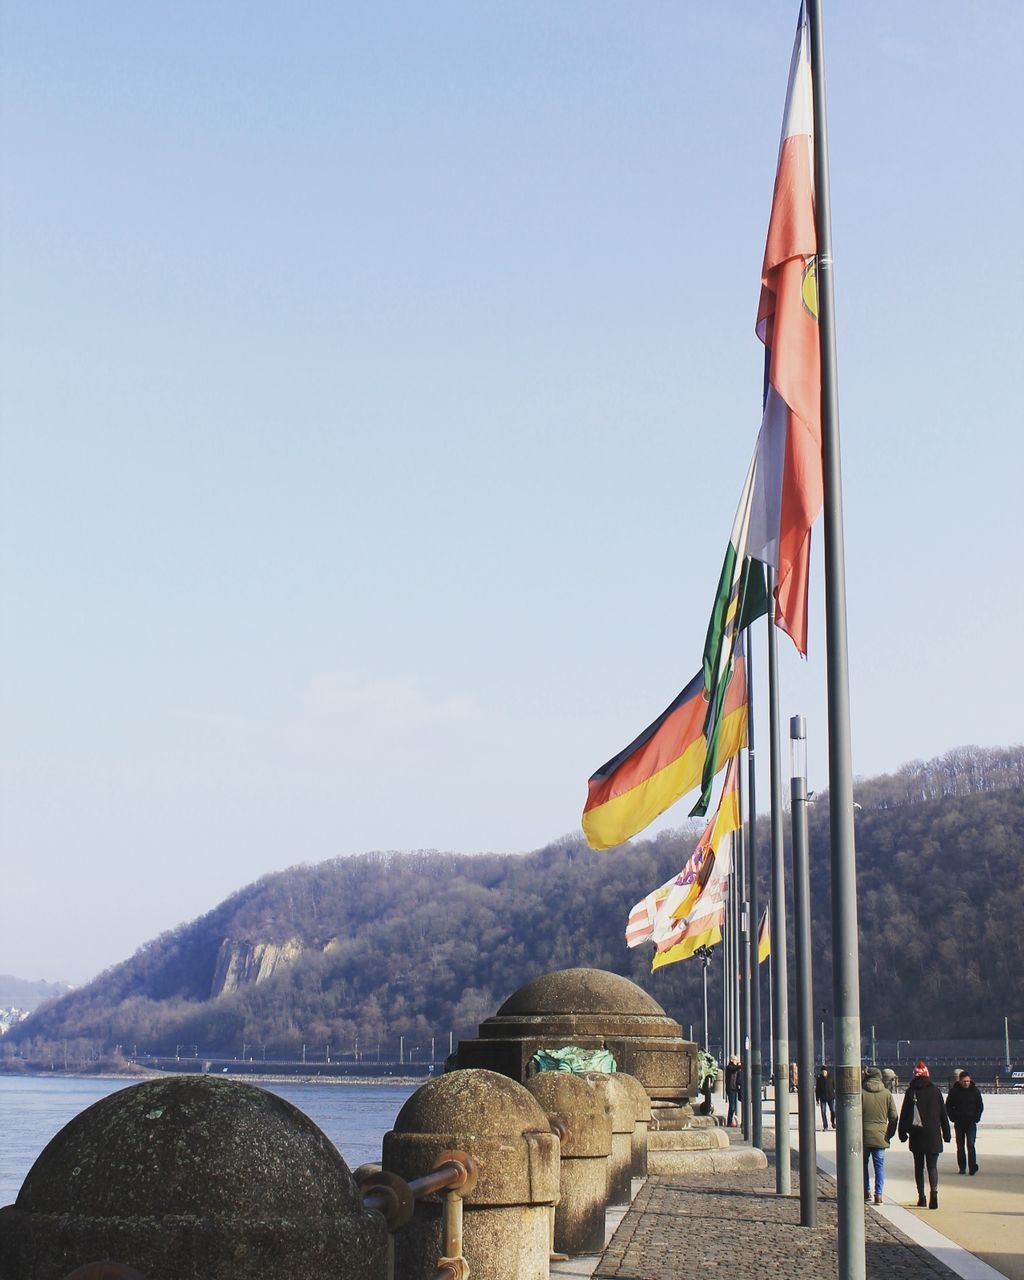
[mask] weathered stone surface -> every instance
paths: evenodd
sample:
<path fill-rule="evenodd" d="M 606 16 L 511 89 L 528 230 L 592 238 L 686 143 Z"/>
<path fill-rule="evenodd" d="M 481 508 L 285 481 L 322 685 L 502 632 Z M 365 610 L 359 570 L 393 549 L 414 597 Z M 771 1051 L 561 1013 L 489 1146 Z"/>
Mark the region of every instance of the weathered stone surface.
<path fill-rule="evenodd" d="M 584 1077 L 567 1072 L 542 1072 L 530 1078 L 525 1086 L 547 1113 L 559 1115 L 568 1128 L 568 1135 L 561 1143 L 560 1198 L 555 1210 L 554 1250 L 571 1256 L 597 1252 L 603 1249 L 608 1182 L 608 1160 L 612 1145 L 612 1126 L 603 1100 Z"/>
<path fill-rule="evenodd" d="M 149 1081 L 114 1093 L 75 1117 L 46 1147 L 27 1176 L 14 1206 L 0 1210 L 0 1280 L 59 1280 L 79 1266 L 106 1259 L 133 1266 L 151 1280 L 263 1280 L 268 1273 L 314 1280 L 385 1276 L 386 1233 L 381 1217 L 366 1212 L 345 1161 L 318 1127 L 296 1108 L 266 1091 L 242 1083 L 192 1076 Z"/>
<path fill-rule="evenodd" d="M 408 1098 L 383 1142 L 383 1168 L 409 1180 L 431 1171 L 438 1156 L 449 1149 L 465 1150 L 479 1161 L 480 1173 L 475 1189 L 465 1197 L 467 1205 L 553 1203 L 558 1199 L 559 1139 L 551 1132 L 547 1115 L 533 1096 L 522 1086 L 497 1073 L 480 1070 L 454 1071 L 429 1081 Z"/>
<path fill-rule="evenodd" d="M 612 1133 L 611 1120 L 603 1100 L 582 1076 L 567 1072 L 542 1072 L 530 1078 L 525 1087 L 538 1102 L 545 1113 L 558 1115 L 568 1127 L 568 1135 L 561 1143 L 561 1158 L 607 1157 L 611 1149 Z"/>
<path fill-rule="evenodd" d="M 648 1154 L 658 1151 L 679 1150 L 709 1150 L 728 1149 L 730 1144 L 726 1131 L 719 1128 L 703 1128 L 683 1130 L 660 1130 L 648 1134 Z"/>
<path fill-rule="evenodd" d="M 521 1085 L 502 1075 L 482 1069 L 450 1072 L 423 1085 L 407 1100 L 383 1143 L 383 1168 L 408 1180 L 428 1174 L 445 1151 L 462 1150 L 474 1157 L 480 1169 L 477 1184 L 464 1198 L 463 1249 L 472 1275 L 487 1276 L 491 1280 L 547 1280 L 552 1208 L 559 1198 L 560 1155 L 558 1138 L 551 1132 L 547 1115 L 535 1098 Z M 438 1258 L 442 1255 L 441 1196 L 417 1201 L 413 1218 L 395 1237 L 396 1273 L 408 1280 L 425 1280 L 434 1275 Z"/>
<path fill-rule="evenodd" d="M 573 968 L 538 977 L 508 998 L 495 1015 L 481 1023 L 477 1038 L 460 1041 L 457 1057 L 458 1067 L 485 1067 L 520 1081 L 527 1079 L 530 1060 L 539 1049 L 572 1045 L 590 1049 L 606 1047 L 613 1055 L 619 1069 L 638 1078 L 652 1097 L 680 1101 L 697 1093 L 696 1044 L 682 1039 L 680 1025 L 668 1017 L 655 1000 L 634 983 L 618 975 L 590 968 Z"/>
<path fill-rule="evenodd" d="M 612 1128 L 612 1140 L 608 1163 L 608 1204 L 615 1206 L 629 1203 L 631 1199 L 632 1159 L 632 1142 L 635 1108 L 630 1089 L 623 1083 L 619 1073 L 587 1072 L 583 1078 L 594 1089 L 606 1108 Z"/>
<path fill-rule="evenodd" d="M 655 1175 L 686 1174 L 690 1175 L 725 1174 L 759 1170 L 766 1167 L 767 1159 L 764 1152 L 756 1148 L 741 1148 L 737 1147 L 717 1150 L 649 1151 L 649 1173 Z"/>
<path fill-rule="evenodd" d="M 634 1128 L 631 1138 L 631 1170 L 633 1178 L 640 1178 L 647 1174 L 647 1145 L 652 1113 L 651 1100 L 646 1090 L 639 1080 L 625 1072 L 617 1072 L 616 1075 L 622 1086 L 626 1088 L 632 1099 L 634 1108 Z"/>

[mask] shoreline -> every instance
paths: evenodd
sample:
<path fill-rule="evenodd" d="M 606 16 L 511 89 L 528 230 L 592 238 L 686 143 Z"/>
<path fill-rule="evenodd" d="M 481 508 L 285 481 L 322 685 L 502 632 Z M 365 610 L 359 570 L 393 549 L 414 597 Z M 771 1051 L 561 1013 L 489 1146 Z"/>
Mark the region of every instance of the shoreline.
<path fill-rule="evenodd" d="M 379 1076 L 306 1075 L 224 1071 L 199 1073 L 148 1068 L 140 1068 L 133 1071 L 116 1071 L 86 1072 L 70 1070 L 8 1071 L 0 1070 L 0 1079 L 54 1079 L 109 1080 L 140 1083 L 146 1080 L 160 1078 L 203 1076 L 240 1082 L 317 1085 L 331 1085 L 416 1086 L 435 1076 L 386 1074 Z"/>

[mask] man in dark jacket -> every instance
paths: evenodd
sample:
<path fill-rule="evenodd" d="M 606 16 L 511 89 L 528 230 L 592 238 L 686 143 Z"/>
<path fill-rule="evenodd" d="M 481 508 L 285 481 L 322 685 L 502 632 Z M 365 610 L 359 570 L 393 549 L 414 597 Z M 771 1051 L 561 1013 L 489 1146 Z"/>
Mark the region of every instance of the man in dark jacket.
<path fill-rule="evenodd" d="M 739 1057 L 731 1055 L 725 1068 L 724 1082 L 728 1105 L 727 1125 L 735 1128 L 738 1124 L 737 1116 L 738 1104 L 740 1099 L 742 1068 Z"/>
<path fill-rule="evenodd" d="M 960 1174 L 968 1173 L 973 1176 L 978 1170 L 975 1146 L 977 1127 L 983 1112 L 984 1105 L 982 1096 L 968 1071 L 963 1071 L 950 1089 L 946 1102 L 947 1113 L 954 1127 L 956 1143 L 958 1170 Z"/>
<path fill-rule="evenodd" d="M 930 1209 L 938 1209 L 937 1188 L 938 1184 L 937 1159 L 943 1148 L 943 1143 L 951 1140 L 950 1126 L 941 1091 L 931 1080 L 928 1065 L 920 1060 L 915 1066 L 912 1079 L 905 1093 L 898 1124 L 898 1135 L 901 1142 L 909 1141 L 910 1150 L 913 1155 L 915 1178 L 918 1194 L 917 1207 L 924 1207 L 926 1203 L 924 1191 L 924 1173 L 927 1166 L 930 1194 L 927 1204 Z"/>
<path fill-rule="evenodd" d="M 815 1097 L 819 1104 L 820 1108 L 823 1129 L 827 1130 L 829 1126 L 826 1111 L 831 1122 L 831 1127 L 835 1130 L 835 1088 L 834 1081 L 827 1067 L 823 1065 L 815 1082 Z"/>

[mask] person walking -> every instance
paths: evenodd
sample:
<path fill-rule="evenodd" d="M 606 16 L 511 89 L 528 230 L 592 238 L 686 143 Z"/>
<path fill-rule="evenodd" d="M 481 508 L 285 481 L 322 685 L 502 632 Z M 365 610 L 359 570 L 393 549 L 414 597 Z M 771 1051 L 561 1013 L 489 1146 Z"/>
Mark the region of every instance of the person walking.
<path fill-rule="evenodd" d="M 815 1086 L 815 1097 L 819 1104 L 823 1129 L 828 1131 L 829 1125 L 826 1113 L 831 1122 L 832 1129 L 836 1129 L 835 1118 L 835 1088 L 834 1081 L 827 1067 L 823 1065 L 816 1079 Z"/>
<path fill-rule="evenodd" d="M 725 1090 L 728 1102 L 727 1126 L 735 1128 L 738 1124 L 737 1115 L 738 1103 L 740 1096 L 740 1086 L 742 1070 L 739 1056 L 733 1055 L 729 1058 L 724 1074 Z"/>
<path fill-rule="evenodd" d="M 884 1085 L 891 1094 L 895 1094 L 898 1087 L 898 1079 L 895 1072 L 892 1068 L 881 1068 L 881 1077 Z"/>
<path fill-rule="evenodd" d="M 896 1131 L 898 1122 L 898 1114 L 894 1098 L 883 1082 L 880 1068 L 870 1065 L 865 1071 L 862 1086 L 862 1124 L 864 1159 L 864 1185 L 865 1203 L 871 1203 L 870 1172 L 873 1165 L 874 1173 L 874 1203 L 879 1206 L 883 1201 L 885 1151 L 889 1146 L 889 1141 Z"/>
<path fill-rule="evenodd" d="M 951 1140 L 949 1121 L 941 1091 L 931 1080 L 928 1065 L 920 1060 L 914 1068 L 913 1076 L 904 1096 L 898 1123 L 898 1135 L 901 1142 L 908 1142 L 914 1161 L 915 1180 L 918 1193 L 917 1207 L 925 1207 L 924 1175 L 927 1168 L 930 1195 L 927 1204 L 930 1209 L 938 1209 L 938 1155 L 943 1151 L 943 1143 Z"/>
<path fill-rule="evenodd" d="M 975 1175 L 978 1171 L 976 1151 L 976 1133 L 984 1108 L 983 1098 L 969 1071 L 963 1070 L 950 1089 L 946 1102 L 947 1114 L 953 1125 L 955 1135 L 958 1169 L 959 1174 Z"/>

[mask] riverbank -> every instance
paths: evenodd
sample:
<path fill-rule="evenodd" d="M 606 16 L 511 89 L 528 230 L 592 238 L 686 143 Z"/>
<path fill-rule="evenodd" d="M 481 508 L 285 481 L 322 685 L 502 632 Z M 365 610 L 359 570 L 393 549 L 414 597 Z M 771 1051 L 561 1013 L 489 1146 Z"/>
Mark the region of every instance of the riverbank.
<path fill-rule="evenodd" d="M 224 1079 L 261 1084 L 297 1084 L 335 1086 L 394 1086 L 408 1089 L 424 1082 L 431 1075 L 404 1075 L 389 1072 L 377 1075 L 360 1075 L 282 1074 L 248 1071 L 234 1072 L 228 1069 L 204 1073 Z M 0 1078 L 21 1079 L 53 1079 L 123 1081 L 126 1085 L 144 1080 L 193 1073 L 133 1065 L 121 1070 L 50 1069 L 34 1070 L 27 1069 L 11 1070 L 0 1066 Z"/>

